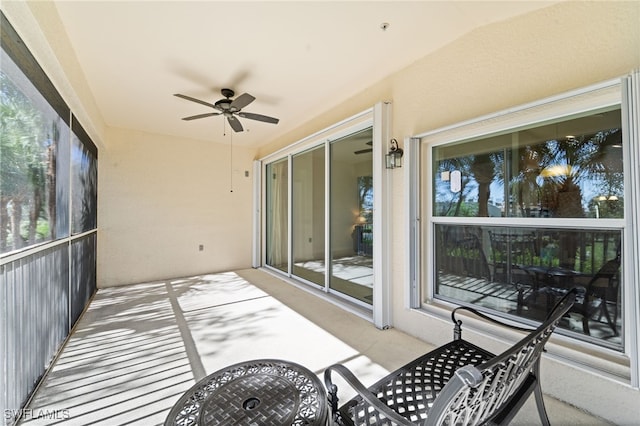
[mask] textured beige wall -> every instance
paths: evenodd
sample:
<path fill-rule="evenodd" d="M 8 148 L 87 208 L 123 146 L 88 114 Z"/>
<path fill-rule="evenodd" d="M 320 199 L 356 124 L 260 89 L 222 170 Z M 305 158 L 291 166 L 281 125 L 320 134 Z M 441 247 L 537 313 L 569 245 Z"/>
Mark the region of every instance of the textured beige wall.
<path fill-rule="evenodd" d="M 251 267 L 253 169 L 252 160 L 255 151 L 237 147 L 233 147 L 233 171 L 230 162 L 230 144 L 197 141 L 128 130 L 110 128 L 107 133 L 108 149 L 100 152 L 99 169 L 100 190 L 99 197 L 98 279 L 100 287 Z M 199 251 L 199 245 L 203 245 L 205 250 Z"/>
<path fill-rule="evenodd" d="M 563 3 L 497 24 L 477 29 L 443 49 L 422 59 L 393 77 L 393 89 L 395 132 L 400 136 L 410 135 L 504 109 L 623 75 L 640 65 L 640 1 L 628 2 L 575 2 Z"/>

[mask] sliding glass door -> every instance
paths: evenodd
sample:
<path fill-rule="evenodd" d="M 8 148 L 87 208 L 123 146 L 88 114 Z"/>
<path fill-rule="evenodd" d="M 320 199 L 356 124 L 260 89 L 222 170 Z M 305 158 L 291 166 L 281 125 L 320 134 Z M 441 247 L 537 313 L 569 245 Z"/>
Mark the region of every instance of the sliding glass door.
<path fill-rule="evenodd" d="M 337 294 L 363 306 L 372 305 L 374 284 L 373 251 L 374 186 L 373 181 L 373 130 L 370 126 L 355 130 L 346 136 L 329 141 L 322 139 L 317 144 L 290 153 L 266 165 L 265 172 L 265 255 L 265 264 L 311 285 L 315 285 L 326 292 Z"/>
<path fill-rule="evenodd" d="M 325 149 L 323 145 L 292 157 L 292 239 L 293 261 L 293 274 L 308 281 L 324 287 L 326 266 L 325 257 Z"/>
<path fill-rule="evenodd" d="M 266 264 L 273 267 L 288 273 L 288 179 L 288 162 L 286 158 L 270 164 L 266 165 L 266 220 L 267 224 L 266 229 Z"/>
<path fill-rule="evenodd" d="M 372 128 L 365 130 L 332 142 L 330 146 L 330 273 L 329 288 L 367 304 L 373 304 L 373 203 Z"/>
<path fill-rule="evenodd" d="M 390 190 L 385 183 L 393 171 L 385 169 L 384 158 L 390 147 L 390 134 L 389 129 L 390 103 L 378 103 L 372 108 L 335 125 L 278 150 L 260 160 L 263 175 L 260 181 L 259 214 L 254 219 L 261 230 L 254 242 L 254 254 L 261 256 L 259 264 L 318 290 L 325 292 L 371 311 L 373 324 L 380 329 L 389 326 L 391 317 L 389 268 L 390 264 Z"/>

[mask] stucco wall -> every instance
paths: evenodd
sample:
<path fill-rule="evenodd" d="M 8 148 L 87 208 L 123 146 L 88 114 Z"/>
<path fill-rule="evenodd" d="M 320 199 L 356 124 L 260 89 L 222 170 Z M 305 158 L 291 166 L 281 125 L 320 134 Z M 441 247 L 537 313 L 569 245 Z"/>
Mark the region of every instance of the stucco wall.
<path fill-rule="evenodd" d="M 367 108 L 379 101 L 391 100 L 393 109 L 391 135 L 400 141 L 407 137 L 603 81 L 623 76 L 640 65 L 640 2 L 567 2 L 504 22 L 487 26 L 473 31 L 437 52 L 427 56 L 297 129 L 260 150 L 259 156 L 265 155 Z M 581 356 L 583 361 L 591 355 L 569 350 L 560 355 L 547 354 L 543 364 L 543 389 L 550 394 L 618 424 L 636 424 L 640 392 L 632 388 L 622 379 L 612 378 L 590 368 L 572 364 L 570 360 Z M 392 245 L 393 327 L 438 345 L 451 338 L 451 328 L 447 321 L 405 308 L 407 286 L 404 282 L 404 258 L 408 255 L 404 232 L 405 205 L 402 170 L 392 171 Z M 610 370 L 629 368 L 618 361 L 612 364 Z M 496 342 L 495 351 L 506 347 Z"/>
<path fill-rule="evenodd" d="M 230 144 L 197 141 L 128 130 L 110 128 L 107 133 L 109 149 L 100 152 L 99 169 L 99 196 L 98 281 L 100 286 L 110 286 L 211 272 L 251 267 L 253 150 L 240 147 L 233 147 L 233 165 L 231 165 Z"/>

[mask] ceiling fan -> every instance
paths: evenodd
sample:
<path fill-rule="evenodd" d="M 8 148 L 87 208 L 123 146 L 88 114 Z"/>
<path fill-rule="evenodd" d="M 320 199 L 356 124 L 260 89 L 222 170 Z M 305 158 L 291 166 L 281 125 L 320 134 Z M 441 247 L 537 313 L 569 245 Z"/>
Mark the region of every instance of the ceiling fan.
<path fill-rule="evenodd" d="M 216 110 L 216 112 L 210 112 L 182 118 L 187 121 L 219 115 L 225 116 L 231 127 L 236 132 L 241 132 L 244 130 L 242 125 L 236 116 L 244 118 L 268 123 L 277 124 L 279 119 L 263 115 L 241 111 L 241 110 L 255 100 L 253 96 L 247 93 L 241 95 L 234 99 L 235 91 L 225 88 L 220 91 L 225 98 L 217 101 L 213 104 L 182 94 L 173 94 L 178 97 L 210 107 Z"/>
<path fill-rule="evenodd" d="M 369 153 L 373 151 L 373 149 L 371 148 L 367 148 L 363 149 L 354 151 L 354 154 L 358 155 L 360 154 Z M 366 142 L 366 145 L 372 146 L 372 141 L 368 141 L 370 142 Z"/>

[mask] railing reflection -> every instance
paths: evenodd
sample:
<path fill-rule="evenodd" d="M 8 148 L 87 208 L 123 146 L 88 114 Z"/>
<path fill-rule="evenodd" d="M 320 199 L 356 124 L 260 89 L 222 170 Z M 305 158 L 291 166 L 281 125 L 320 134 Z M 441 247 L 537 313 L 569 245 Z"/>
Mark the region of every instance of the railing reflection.
<path fill-rule="evenodd" d="M 356 248 L 356 254 L 363 256 L 372 256 L 373 250 L 373 227 L 371 223 L 364 223 L 355 225 L 354 236 Z"/>
<path fill-rule="evenodd" d="M 572 287 L 578 287 L 582 290 L 574 322 L 564 326 L 584 335 L 608 340 L 607 346 L 613 341 L 618 342 L 622 325 L 620 273 L 621 249 L 621 232 L 617 230 L 586 230 L 570 229 L 455 225 L 436 224 L 436 244 L 435 251 L 436 269 L 436 294 L 441 297 L 472 305 L 484 307 L 499 312 L 536 320 L 544 317 L 556 298 Z"/>

